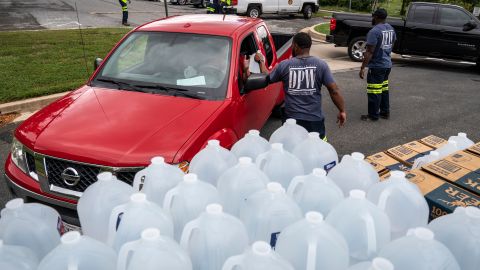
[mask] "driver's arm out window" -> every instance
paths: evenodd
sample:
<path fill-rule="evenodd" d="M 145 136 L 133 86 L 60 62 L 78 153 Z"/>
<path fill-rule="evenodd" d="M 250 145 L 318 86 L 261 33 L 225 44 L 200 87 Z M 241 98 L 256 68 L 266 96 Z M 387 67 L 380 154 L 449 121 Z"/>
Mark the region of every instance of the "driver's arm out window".
<path fill-rule="evenodd" d="M 250 57 L 249 61 L 254 61 L 253 57 L 250 56 L 254 54 L 255 54 L 258 49 L 258 46 L 255 40 L 253 33 L 250 33 L 249 35 L 244 38 L 241 44 L 240 49 L 240 55 L 238 63 L 238 87 L 241 94 L 243 94 L 243 90 L 244 82 L 247 78 L 246 77 L 246 73 L 245 75 L 243 69 L 244 65 L 244 61 Z"/>

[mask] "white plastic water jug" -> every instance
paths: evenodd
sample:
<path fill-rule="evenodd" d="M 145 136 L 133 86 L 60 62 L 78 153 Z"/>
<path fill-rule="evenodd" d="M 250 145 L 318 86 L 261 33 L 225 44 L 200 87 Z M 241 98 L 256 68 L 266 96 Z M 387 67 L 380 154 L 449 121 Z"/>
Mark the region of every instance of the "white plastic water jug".
<path fill-rule="evenodd" d="M 299 143 L 294 149 L 292 153 L 301 160 L 303 165 L 306 172 L 310 172 L 315 168 L 321 168 L 328 171 L 338 164 L 338 156 L 336 151 L 332 145 L 327 142 L 323 141 L 320 137 L 318 132 L 312 132 L 308 134 L 308 138 Z"/>
<path fill-rule="evenodd" d="M 263 153 L 268 151 L 270 149 L 270 145 L 267 140 L 260 136 L 260 132 L 257 130 L 250 130 L 242 139 L 235 143 L 230 151 L 238 157 L 249 157 L 255 160 L 257 156 Z"/>
<path fill-rule="evenodd" d="M 204 211 L 206 206 L 213 203 L 220 203 L 220 197 L 216 188 L 210 184 L 199 180 L 196 174 L 188 174 L 184 176 L 184 180 L 166 194 L 163 207 L 165 211 L 171 215 L 174 223 L 174 231 L 175 239 L 179 241 L 185 225 L 190 221 L 196 218 Z"/>
<path fill-rule="evenodd" d="M 144 230 L 141 235 L 141 239 L 124 244 L 119 253 L 117 270 L 155 270 L 159 269 L 178 270 L 192 270 L 192 264 L 190 259 L 185 250 L 181 248 L 179 244 L 169 237 L 163 236 L 157 228 L 150 228 Z"/>
<path fill-rule="evenodd" d="M 349 252 L 347 243 L 342 235 L 331 226 L 324 221 L 323 215 L 317 212 L 308 212 L 304 219 L 286 227 L 279 236 L 276 247 L 276 251 L 284 258 L 288 260 L 293 265 L 295 269 L 318 270 L 328 269 L 331 270 L 346 270 L 349 265 Z"/>
<path fill-rule="evenodd" d="M 251 195 L 257 191 L 265 189 L 266 185 L 269 181 L 268 177 L 253 163 L 251 157 L 240 157 L 237 165 L 227 170 L 219 179 L 217 186 L 222 206 L 224 207 L 224 211 L 235 216 L 239 216 L 239 209 L 243 202 Z"/>
<path fill-rule="evenodd" d="M 50 207 L 36 203 L 24 203 L 23 199 L 18 198 L 8 201 L 1 213 L 0 224 L 0 237 L 5 245 L 11 245 L 22 246 L 28 248 L 34 252 L 39 260 L 42 258 L 60 243 L 60 234 L 63 230 L 63 223 L 57 211 Z"/>
<path fill-rule="evenodd" d="M 391 261 L 395 268 L 395 270 L 433 270 L 461 270 L 455 258 L 448 248 L 438 241 L 434 239 L 434 233 L 428 229 L 421 227 L 413 229 L 409 230 L 406 236 L 393 241 L 387 245 L 380 251 L 379 256 L 383 257 Z"/>
<path fill-rule="evenodd" d="M 347 269 L 349 270 L 393 270 L 397 269 L 394 266 L 390 261 L 386 259 L 381 257 L 376 257 L 378 258 L 375 258 L 371 261 L 363 262 L 353 265 L 352 266 Z"/>
<path fill-rule="evenodd" d="M 301 209 L 297 205 L 291 198 L 286 195 L 285 190 L 279 183 L 273 182 L 269 182 L 265 190 L 258 191 L 249 197 L 241 208 L 240 211 L 240 218 L 244 223 L 248 231 L 250 240 L 252 243 L 256 241 L 264 241 L 275 247 L 278 235 L 285 227 L 301 219 L 302 215 Z"/>
<path fill-rule="evenodd" d="M 392 235 L 392 240 L 404 236 L 409 229 L 423 226 L 427 226 L 429 215 L 429 207 L 427 202 L 417 186 L 409 181 L 405 177 L 405 173 L 401 171 L 392 171 L 390 177 L 386 180 L 375 184 L 369 188 L 367 198 L 386 213 L 390 220 Z"/>
<path fill-rule="evenodd" d="M 189 254 L 192 261 L 194 270 L 220 270 L 227 259 L 232 256 L 242 253 L 247 247 L 249 242 L 247 232 L 241 221 L 234 216 L 224 213 L 220 204 L 211 204 L 206 207 L 206 211 L 200 215 L 197 219 L 189 222 L 185 227 L 180 241 L 181 245 Z"/>
<path fill-rule="evenodd" d="M 151 164 L 146 168 L 138 172 L 135 176 L 133 186 L 135 191 L 141 191 L 146 194 L 150 201 L 157 203 L 159 205 L 163 205 L 165 194 L 183 180 L 184 172 L 177 167 L 166 163 L 163 157 L 155 157 L 151 159 Z"/>
<path fill-rule="evenodd" d="M 431 222 L 428 227 L 430 229 L 434 232 L 436 240 L 437 240 L 444 244 L 452 253 L 454 255 L 462 270 L 478 270 L 480 266 L 480 209 L 474 206 L 470 206 L 465 208 L 457 207 L 454 213 L 439 217 Z"/>
<path fill-rule="evenodd" d="M 455 152 L 460 150 L 456 141 L 452 139 L 450 140 L 448 140 L 448 142 L 436 150 L 439 154 L 439 159 L 443 158 Z"/>
<path fill-rule="evenodd" d="M 222 270 L 233 270 L 237 269 L 254 270 L 294 270 L 290 263 L 277 254 L 274 250 L 272 250 L 269 244 L 262 241 L 258 241 L 253 243 L 251 248 L 247 249 L 243 254 L 231 257 L 227 260 L 223 266 Z"/>
<path fill-rule="evenodd" d="M 97 182 L 89 186 L 84 192 L 78 202 L 77 209 L 82 228 L 82 232 L 86 235 L 105 243 L 107 243 L 109 219 L 111 211 L 117 206 L 128 202 L 130 196 L 133 192 L 132 187 L 124 182 L 120 181 L 109 172 L 102 172 L 97 177 Z"/>
<path fill-rule="evenodd" d="M 422 166 L 440 159 L 440 156 L 438 152 L 436 151 L 432 151 L 427 155 L 423 156 L 416 159 L 415 159 L 412 169 L 418 169 L 422 167 Z"/>
<path fill-rule="evenodd" d="M 449 137 L 449 141 L 450 140 L 456 141 L 458 150 L 463 150 L 470 147 L 470 146 L 474 145 L 474 142 L 468 138 L 466 133 L 460 132 L 457 136 L 453 136 Z"/>
<path fill-rule="evenodd" d="M 352 190 L 349 197 L 332 209 L 326 219 L 327 222 L 340 232 L 348 243 L 351 263 L 356 263 L 362 261 L 373 259 L 381 248 L 391 241 L 391 228 L 389 219 L 385 212 L 366 199 L 366 193 L 361 190 Z"/>
<path fill-rule="evenodd" d="M 272 134 L 269 141 L 271 144 L 275 143 L 279 143 L 283 144 L 285 149 L 290 152 L 293 151 L 296 146 L 308 137 L 308 131 L 301 126 L 296 124 L 296 119 L 287 119 L 285 123 Z"/>
<path fill-rule="evenodd" d="M 337 185 L 341 188 L 345 195 L 349 194 L 350 191 L 356 189 L 367 191 L 370 186 L 380 181 L 379 177 L 373 166 L 364 160 L 364 155 L 357 152 L 355 152 L 350 155 L 346 155 L 342 158 L 341 162 L 330 171 L 328 175 Z"/>
<path fill-rule="evenodd" d="M 300 206 L 304 214 L 310 211 L 316 211 L 322 213 L 325 217 L 329 213 L 331 209 L 343 200 L 344 196 L 342 191 L 327 175 L 325 170 L 316 168 L 311 174 L 303 176 L 298 176 L 293 179 L 286 193 L 295 200 L 294 201 Z"/>
<path fill-rule="evenodd" d="M 61 239 L 61 244 L 51 251 L 39 264 L 38 270 L 115 270 L 117 257 L 115 252 L 112 248 L 101 242 L 87 236 L 81 236 L 79 232 L 73 231 L 63 235 Z"/>
<path fill-rule="evenodd" d="M 229 168 L 233 166 L 237 163 L 237 159 L 235 155 L 226 149 L 220 146 L 220 142 L 217 140 L 210 140 L 205 148 L 195 155 L 192 160 L 189 167 L 189 171 L 198 175 L 201 180 L 208 182 L 215 186 L 216 186 L 219 177 L 223 173 Z"/>
<path fill-rule="evenodd" d="M 273 143 L 269 151 L 258 156 L 256 160 L 256 163 L 260 170 L 261 170 L 269 177 L 270 181 L 274 181 L 280 183 L 286 189 L 289 185 L 292 179 L 296 176 L 304 174 L 304 169 L 301 161 L 295 156 L 284 149 L 282 143 Z"/>
<path fill-rule="evenodd" d="M 0 269 L 5 270 L 37 270 L 38 262 L 39 264 L 36 254 L 28 248 L 22 246 L 8 245 L 4 244 L 0 238 Z"/>
<path fill-rule="evenodd" d="M 108 243 L 118 252 L 123 244 L 139 239 L 143 230 L 150 227 L 158 228 L 165 233 L 162 234 L 173 238 L 173 223 L 170 216 L 162 208 L 156 204 L 147 200 L 147 196 L 143 193 L 133 193 L 130 198 L 130 202 L 116 207 L 111 212 L 109 220 L 109 224 Z"/>

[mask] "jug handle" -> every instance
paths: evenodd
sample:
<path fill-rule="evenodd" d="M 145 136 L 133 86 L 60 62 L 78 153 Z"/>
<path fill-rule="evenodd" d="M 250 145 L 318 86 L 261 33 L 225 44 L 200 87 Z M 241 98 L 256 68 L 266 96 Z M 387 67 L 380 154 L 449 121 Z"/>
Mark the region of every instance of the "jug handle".
<path fill-rule="evenodd" d="M 199 227 L 199 223 L 198 219 L 191 221 L 185 225 L 183 232 L 181 236 L 180 245 L 186 250 L 188 250 L 189 243 L 194 230 L 198 228 Z"/>
<path fill-rule="evenodd" d="M 116 224 L 118 217 L 121 213 L 125 212 L 126 208 L 126 204 L 125 204 L 115 207 L 112 211 L 109 219 L 108 228 L 108 233 L 107 242 L 111 247 L 113 244 L 114 240 L 117 228 L 116 229 Z"/>
<path fill-rule="evenodd" d="M 287 190 L 287 194 L 290 196 L 293 196 L 295 193 L 297 189 L 300 185 L 304 184 L 304 179 L 300 178 L 294 178 L 289 186 Z"/>
<path fill-rule="evenodd" d="M 125 270 L 127 269 L 127 265 L 129 253 L 133 252 L 136 248 L 137 250 L 141 240 L 137 240 L 135 241 L 129 242 L 124 244 L 121 248 L 119 252 L 118 257 L 117 270 Z"/>
<path fill-rule="evenodd" d="M 367 241 L 367 250 L 368 256 L 372 256 L 371 255 L 376 253 L 377 251 L 377 245 L 376 241 L 377 241 L 375 230 L 375 223 L 372 216 L 369 213 L 361 215 L 361 218 L 364 222 L 366 227 L 367 233 L 366 231 Z"/>
<path fill-rule="evenodd" d="M 316 262 L 317 256 L 316 258 L 317 252 L 317 242 L 315 239 L 314 241 L 310 241 L 308 245 L 307 255 L 306 270 L 315 270 L 316 268 Z"/>
<path fill-rule="evenodd" d="M 380 209 L 385 211 L 388 197 L 391 195 L 394 188 L 390 186 L 391 187 L 388 187 L 380 194 L 378 202 L 378 206 Z"/>
<path fill-rule="evenodd" d="M 142 177 L 144 177 L 146 176 L 148 167 L 146 168 L 141 170 L 136 173 L 134 179 L 133 183 L 133 187 L 135 191 L 140 191 L 140 188 Z"/>
<path fill-rule="evenodd" d="M 256 164 L 259 169 L 263 171 L 263 166 L 264 168 L 267 157 L 268 153 L 263 153 L 259 155 L 258 156 L 256 160 Z"/>
<path fill-rule="evenodd" d="M 176 197 L 179 193 L 178 189 L 176 188 L 174 188 L 172 189 L 166 193 L 164 200 L 164 202 L 163 207 L 166 212 L 171 213 L 171 210 L 173 202 L 174 197 Z"/>
<path fill-rule="evenodd" d="M 227 260 L 224 264 L 222 268 L 222 270 L 232 270 L 236 267 L 235 266 L 241 265 L 243 259 L 243 255 L 236 255 L 238 256 L 233 256 L 227 259 Z"/>

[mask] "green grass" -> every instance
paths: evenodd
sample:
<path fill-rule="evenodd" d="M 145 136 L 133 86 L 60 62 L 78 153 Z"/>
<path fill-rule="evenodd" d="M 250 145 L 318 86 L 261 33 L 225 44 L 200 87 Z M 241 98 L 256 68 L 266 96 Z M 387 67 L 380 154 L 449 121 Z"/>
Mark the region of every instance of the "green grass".
<path fill-rule="evenodd" d="M 322 17 L 320 18 L 326 17 L 330 17 L 332 16 L 332 12 L 320 10 L 321 11 L 317 11 L 319 12 L 313 14 L 314 17 Z"/>
<path fill-rule="evenodd" d="M 315 26 L 314 29 L 316 31 L 320 33 L 327 34 L 331 33 L 330 32 L 330 24 L 328 23 L 323 23 L 325 24 L 320 24 Z"/>
<path fill-rule="evenodd" d="M 389 15 L 389 16 L 396 17 L 401 17 L 400 12 L 402 4 L 402 0 L 387 0 L 384 2 L 379 4 L 379 6 L 386 9 Z M 322 10 L 337 11 L 349 12 L 348 6 L 335 6 L 321 5 L 320 7 Z M 361 11 L 353 10 L 350 12 L 361 13 L 370 13 L 366 11 Z"/>
<path fill-rule="evenodd" d="M 126 28 L 105 28 L 101 29 L 82 29 L 85 43 L 85 51 L 88 69 L 87 74 L 80 36 L 78 30 L 56 30 L 34 31 L 0 32 L 0 103 L 2 103 L 72 90 L 85 83 L 89 76 L 93 71 L 93 61 L 95 57 L 104 57 L 112 48 L 130 29 Z"/>

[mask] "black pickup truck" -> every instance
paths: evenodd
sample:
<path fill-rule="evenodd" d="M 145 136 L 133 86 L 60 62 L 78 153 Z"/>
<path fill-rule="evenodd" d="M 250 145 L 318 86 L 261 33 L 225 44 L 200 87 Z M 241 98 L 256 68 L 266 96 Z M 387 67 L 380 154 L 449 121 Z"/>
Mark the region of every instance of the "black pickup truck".
<path fill-rule="evenodd" d="M 458 6 L 433 3 L 415 2 L 409 5 L 408 12 L 405 18 L 387 18 L 387 22 L 393 26 L 397 35 L 397 40 L 393 49 L 395 53 L 407 55 L 415 55 L 439 58 L 453 59 L 478 63 L 476 67 L 480 67 L 480 21 L 469 12 Z M 348 54 L 353 61 L 362 61 L 366 42 L 366 36 L 371 27 L 371 16 L 367 14 L 334 13 L 330 22 L 330 33 L 327 37 L 327 41 L 341 47 L 348 47 Z"/>

